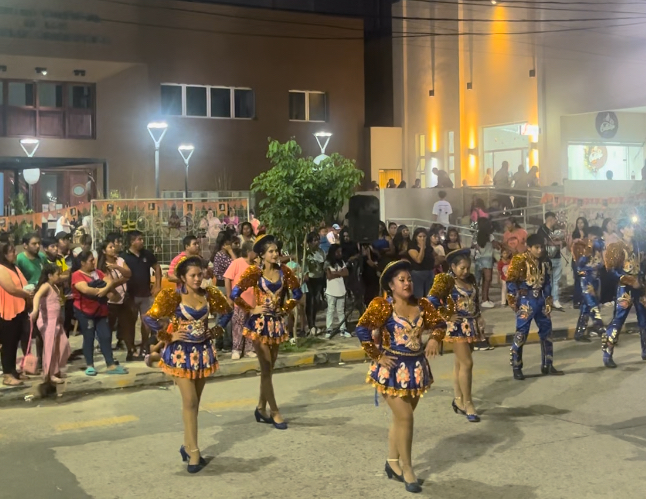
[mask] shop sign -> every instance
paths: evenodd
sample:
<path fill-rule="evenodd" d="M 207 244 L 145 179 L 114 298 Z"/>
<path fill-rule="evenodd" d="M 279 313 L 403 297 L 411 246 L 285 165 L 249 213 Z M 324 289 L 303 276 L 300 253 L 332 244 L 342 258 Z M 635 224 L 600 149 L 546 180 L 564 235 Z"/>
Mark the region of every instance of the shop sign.
<path fill-rule="evenodd" d="M 596 129 L 598 133 L 601 137 L 605 139 L 609 139 L 614 138 L 618 131 L 618 118 L 614 112 L 602 112 L 597 114 L 596 121 Z"/>

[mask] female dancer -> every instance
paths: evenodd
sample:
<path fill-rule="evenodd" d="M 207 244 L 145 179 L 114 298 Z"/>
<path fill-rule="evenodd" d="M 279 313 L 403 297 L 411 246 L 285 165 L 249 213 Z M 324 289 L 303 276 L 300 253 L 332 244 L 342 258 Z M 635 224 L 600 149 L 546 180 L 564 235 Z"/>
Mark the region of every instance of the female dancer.
<path fill-rule="evenodd" d="M 574 247 L 579 244 L 583 243 L 583 247 L 587 246 L 587 241 L 584 242 L 588 234 L 589 226 L 587 219 L 584 217 L 580 217 L 576 219 L 575 228 L 572 234 L 572 239 L 570 247 L 573 255 L 574 253 Z M 580 308 L 583 300 L 580 276 L 577 264 L 579 259 L 573 256 L 571 263 L 574 279 L 573 304 L 574 308 Z"/>
<path fill-rule="evenodd" d="M 232 289 L 231 298 L 235 304 L 251 313 L 243 330 L 243 335 L 252 339 L 261 370 L 261 378 L 259 402 L 254 414 L 257 422 L 272 424 L 277 429 L 284 430 L 288 427 L 281 415 L 275 399 L 272 381 L 272 375 L 278 352 L 279 344 L 289 339 L 289 333 L 285 328 L 283 319 L 298 303 L 302 296 L 299 282 L 289 267 L 280 264 L 280 256 L 275 238 L 271 235 L 266 235 L 257 238 L 253 250 L 261 259 L 260 267 L 252 265 L 243 273 L 238 284 Z M 253 287 L 257 306 L 253 307 L 242 298 L 242 292 Z M 288 288 L 292 291 L 293 299 L 284 300 Z M 269 403 L 271 414 L 267 417 L 266 408 Z"/>
<path fill-rule="evenodd" d="M 394 415 L 389 433 L 389 450 L 385 470 L 389 478 L 404 482 L 407 492 L 420 492 L 421 488 L 414 473 L 411 460 L 413 429 L 413 413 L 421 397 L 429 388 L 433 380 L 427 356 L 435 356 L 444 333 L 441 329 L 435 330 L 435 324 L 440 323 L 439 311 L 435 310 L 427 298 L 416 299 L 413 294 L 413 287 L 410 262 L 401 260 L 388 265 L 381 274 L 380 283 L 387 296 L 374 298 L 358 322 L 356 333 L 366 354 L 373 359 L 366 381 L 374 386 L 383 396 Z M 435 334 L 424 350 L 422 344 L 422 333 L 433 330 Z M 373 339 L 373 333 L 377 329 L 379 347 Z"/>
<path fill-rule="evenodd" d="M 430 301 L 435 308 L 445 305 L 451 309 L 455 308 L 456 316 L 437 325 L 437 329 L 446 330 L 445 341 L 452 342 L 455 360 L 454 365 L 454 391 L 455 397 L 452 403 L 453 411 L 466 416 L 469 422 L 479 422 L 480 418 L 477 414 L 471 398 L 473 360 L 472 359 L 472 343 L 485 340 L 482 329 L 477 285 L 474 276 L 470 272 L 470 250 L 465 248 L 451 252 L 447 256 L 447 260 L 450 266 L 449 273 L 437 275 L 429 296 Z"/>
<path fill-rule="evenodd" d="M 55 264 L 48 263 L 43 267 L 34 297 L 33 310 L 31 317 L 32 323 L 36 323 L 43 338 L 44 346 L 42 364 L 44 381 L 56 384 L 64 384 L 62 370 L 66 365 L 71 352 L 67 337 L 64 332 L 61 310 L 65 300 L 59 287 L 60 273 L 59 267 Z"/>
<path fill-rule="evenodd" d="M 173 376 L 182 396 L 184 431 L 184 444 L 179 448 L 183 461 L 188 461 L 187 472 L 197 474 L 207 463 L 201 456 L 198 446 L 198 411 L 201 396 L 207 377 L 216 371 L 218 364 L 212 338 L 223 333 L 223 328 L 231 318 L 232 310 L 223 294 L 216 287 L 201 288 L 204 275 L 202 258 L 198 257 L 191 257 L 180 261 L 174 272 L 181 282 L 181 289 L 164 289 L 156 297 L 153 305 L 144 318 L 144 322 L 157 334 L 158 339 L 166 343 L 159 365 L 164 372 Z M 208 329 L 208 314 L 221 314 L 218 326 Z"/>

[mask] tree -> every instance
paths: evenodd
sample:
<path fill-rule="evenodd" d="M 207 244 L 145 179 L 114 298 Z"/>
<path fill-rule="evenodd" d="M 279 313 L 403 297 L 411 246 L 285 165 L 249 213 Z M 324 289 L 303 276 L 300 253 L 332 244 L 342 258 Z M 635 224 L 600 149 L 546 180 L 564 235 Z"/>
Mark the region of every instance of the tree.
<path fill-rule="evenodd" d="M 347 199 L 351 197 L 364 175 L 362 171 L 357 169 L 355 161 L 346 158 L 339 154 L 333 154 L 319 165 L 315 164 L 312 157 L 302 157 L 302 149 L 293 138 L 283 144 L 275 140 L 269 139 L 267 157 L 271 164 L 271 168 L 254 179 L 251 186 L 252 191 L 266 196 L 259 202 L 262 220 L 275 236 L 291 246 L 294 241 L 303 241 L 308 231 L 319 225 L 321 221 L 334 219 Z"/>

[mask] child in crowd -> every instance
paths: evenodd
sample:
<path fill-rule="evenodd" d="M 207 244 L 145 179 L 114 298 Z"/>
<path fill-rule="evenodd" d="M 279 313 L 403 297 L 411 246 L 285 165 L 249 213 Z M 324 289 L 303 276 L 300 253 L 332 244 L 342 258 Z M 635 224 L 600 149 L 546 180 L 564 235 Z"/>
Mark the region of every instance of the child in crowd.
<path fill-rule="evenodd" d="M 501 306 L 507 306 L 507 274 L 509 266 L 511 262 L 512 254 L 511 250 L 508 247 L 504 246 L 501 249 L 501 257 L 498 263 L 498 271 L 501 281 Z"/>
<path fill-rule="evenodd" d="M 307 320 L 305 306 L 305 294 L 307 291 L 307 284 L 303 282 L 303 274 L 300 266 L 295 260 L 295 256 L 291 255 L 289 260 L 286 264 L 292 271 L 302 284 L 301 289 L 304 294 L 295 309 L 291 311 L 288 320 L 288 328 L 291 333 L 293 331 L 294 321 L 297 317 L 300 327 L 298 331 L 298 336 L 305 336 L 307 329 Z"/>
<path fill-rule="evenodd" d="M 345 313 L 345 302 L 346 290 L 344 280 L 349 274 L 348 270 L 345 263 L 342 258 L 342 250 L 340 245 L 336 244 L 332 244 L 328 250 L 327 257 L 324 267 L 327 282 L 327 286 L 325 292 L 328 306 L 326 317 L 326 327 L 327 331 L 325 337 L 327 339 L 331 338 L 335 318 L 340 331 L 339 334 L 343 337 L 351 337 L 351 334 L 347 332 L 346 328 Z"/>
<path fill-rule="evenodd" d="M 37 285 L 33 303 L 33 311 L 31 315 L 32 324 L 35 322 L 43 338 L 43 356 L 42 363 L 44 381 L 59 384 L 64 383 L 62 370 L 66 365 L 70 355 L 70 348 L 68 340 L 63 328 L 63 318 L 61 314 L 62 306 L 65 300 L 58 285 L 60 280 L 60 268 L 54 263 L 49 263 L 44 265 Z"/>

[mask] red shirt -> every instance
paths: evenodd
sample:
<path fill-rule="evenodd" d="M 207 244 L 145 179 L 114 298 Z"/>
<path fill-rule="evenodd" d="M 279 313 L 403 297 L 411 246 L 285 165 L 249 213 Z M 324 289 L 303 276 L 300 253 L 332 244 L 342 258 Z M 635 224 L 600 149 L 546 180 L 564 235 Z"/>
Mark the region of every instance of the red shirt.
<path fill-rule="evenodd" d="M 74 301 L 74 307 L 90 317 L 108 317 L 108 307 L 107 298 L 100 301 L 96 298 L 97 297 L 85 295 L 78 291 L 75 285 L 78 283 L 83 282 L 89 283 L 97 279 L 104 279 L 105 275 L 99 270 L 92 271 L 92 277 L 86 275 L 79 270 L 73 273 L 71 282 Z"/>
<path fill-rule="evenodd" d="M 502 259 L 498 261 L 498 266 L 497 264 L 499 274 L 502 280 L 505 281 L 507 280 L 507 273 L 510 262 L 504 262 Z"/>

